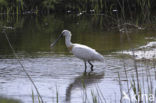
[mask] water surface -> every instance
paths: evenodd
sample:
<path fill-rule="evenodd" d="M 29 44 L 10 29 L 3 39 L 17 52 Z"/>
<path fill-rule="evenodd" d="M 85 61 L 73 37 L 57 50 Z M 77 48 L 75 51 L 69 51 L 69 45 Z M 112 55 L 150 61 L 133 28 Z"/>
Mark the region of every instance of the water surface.
<path fill-rule="evenodd" d="M 117 101 L 119 103 L 121 95 L 120 90 L 118 73 L 120 74 L 120 78 L 122 82 L 123 86 L 123 90 L 126 89 L 126 81 L 128 81 L 125 74 L 125 69 L 126 67 L 128 79 L 131 80 L 131 78 L 136 76 L 135 65 L 134 59 L 129 55 L 133 55 L 131 50 L 135 50 L 136 59 L 142 60 L 143 57 L 146 60 L 153 60 L 153 56 L 155 55 L 155 44 L 151 46 L 148 44 L 155 42 L 156 38 L 155 31 L 140 30 L 136 30 L 133 32 L 127 34 L 121 33 L 116 29 L 110 29 L 103 24 L 101 26 L 99 21 L 100 21 L 102 17 L 97 18 L 93 16 L 60 15 L 38 16 L 26 15 L 28 16 L 21 16 L 17 18 L 1 18 L 2 22 L 0 22 L 2 26 L 8 26 L 14 28 L 13 30 L 7 29 L 6 32 L 10 41 L 15 50 L 17 55 L 21 58 L 21 62 L 25 68 L 31 76 L 38 88 L 43 99 L 47 103 L 52 103 L 56 101 L 56 93 L 58 92 L 59 103 L 72 102 L 70 103 L 92 102 L 92 93 L 97 94 L 97 89 L 100 89 L 105 99 L 99 100 L 100 101 L 113 102 Z M 33 86 L 23 71 L 19 63 L 15 58 L 13 54 L 3 33 L 0 33 L 0 90 L 1 91 L 0 95 L 12 98 L 19 99 L 25 103 L 32 103 L 32 90 L 36 94 L 35 90 Z M 89 46 L 95 49 L 103 55 L 105 60 L 104 62 L 94 62 L 94 71 L 90 73 L 89 64 L 86 75 L 84 73 L 84 63 L 72 55 L 65 46 L 63 37 L 52 50 L 49 45 L 56 39 L 63 29 L 69 29 L 72 33 L 72 42 L 84 44 Z M 148 75 L 147 71 L 148 69 L 154 84 L 155 69 L 154 65 L 152 61 L 145 62 L 141 61 L 137 61 L 137 65 L 139 76 L 140 81 L 144 81 L 144 76 Z M 141 53 L 144 54 L 145 49 L 141 48 L 147 48 L 148 54 L 154 55 L 152 56 L 140 55 Z M 85 88 L 83 88 L 83 80 L 85 84 Z M 37 96 L 35 100 L 37 102 Z"/>

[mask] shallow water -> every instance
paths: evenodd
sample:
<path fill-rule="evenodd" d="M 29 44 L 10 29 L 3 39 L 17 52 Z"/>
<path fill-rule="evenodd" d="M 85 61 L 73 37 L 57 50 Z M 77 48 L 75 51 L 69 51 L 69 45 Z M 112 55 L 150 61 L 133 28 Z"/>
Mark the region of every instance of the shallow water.
<path fill-rule="evenodd" d="M 3 25 L 11 26 L 16 29 L 12 30 L 7 30 L 7 34 L 17 54 L 21 58 L 21 62 L 32 78 L 37 86 L 43 99 L 47 103 L 51 103 L 56 102 L 57 97 L 55 92 L 58 92 L 58 98 L 60 103 L 70 102 L 73 103 L 81 103 L 85 101 L 87 103 L 92 103 L 93 94 L 104 97 L 105 98 L 99 99 L 98 97 L 99 101 L 112 102 L 119 102 L 121 97 L 118 73 L 120 74 L 120 78 L 122 82 L 123 88 L 126 92 L 127 81 L 131 81 L 132 77 L 136 78 L 135 62 L 138 69 L 140 83 L 141 85 L 146 78 L 149 74 L 152 79 L 152 83 L 155 84 L 155 65 L 153 61 L 153 56 L 150 55 L 155 55 L 155 47 L 148 44 L 155 42 L 156 35 L 154 31 L 136 31 L 129 34 L 125 34 L 121 33 L 116 30 L 107 30 L 98 25 L 94 23 L 98 24 L 94 17 L 91 16 L 87 17 L 83 16 L 79 17 L 72 15 L 67 15 L 59 16 L 61 15 L 39 16 L 33 16 L 29 15 L 27 16 L 21 17 L 14 19 L 4 20 Z M 35 90 L 33 86 L 23 71 L 18 61 L 14 57 L 4 35 L 1 32 L 0 37 L 0 95 L 12 98 L 19 99 L 25 103 L 32 103 L 32 90 L 36 94 Z M 61 39 L 54 48 L 51 50 L 49 46 L 58 36 L 63 29 L 69 29 L 72 33 L 72 41 L 78 43 L 84 44 L 89 46 L 95 49 L 99 52 L 104 56 L 104 62 L 94 62 L 94 71 L 90 73 L 89 64 L 86 75 L 84 73 L 84 63 L 69 53 L 64 43 L 64 39 Z M 132 49 L 134 49 L 136 54 L 136 59 L 140 59 L 141 61 L 134 61 L 132 57 L 126 55 L 132 55 Z M 147 48 L 149 52 L 150 56 L 140 55 L 139 52 L 144 53 L 145 49 L 140 48 Z M 142 61 L 142 58 L 149 60 L 149 57 L 151 61 Z M 96 93 L 98 88 L 102 94 Z M 148 85 L 145 84 L 142 88 L 146 88 Z M 127 72 L 127 76 L 126 78 L 125 71 L 125 67 Z M 85 88 L 83 88 L 83 80 L 85 84 Z M 35 99 L 36 103 L 38 98 L 36 95 Z M 145 89 L 145 93 L 147 92 Z"/>

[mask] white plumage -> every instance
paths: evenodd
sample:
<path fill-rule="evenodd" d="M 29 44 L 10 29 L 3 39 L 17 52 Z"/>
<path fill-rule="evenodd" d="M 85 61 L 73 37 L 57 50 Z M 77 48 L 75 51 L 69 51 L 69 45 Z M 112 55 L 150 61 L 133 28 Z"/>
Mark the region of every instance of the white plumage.
<path fill-rule="evenodd" d="M 79 58 L 85 61 L 103 61 L 103 56 L 97 52 L 96 51 L 96 50 L 84 45 L 78 44 L 73 44 L 73 47 L 71 52 L 78 58 Z"/>
<path fill-rule="evenodd" d="M 85 73 L 86 71 L 86 67 L 87 69 L 86 62 L 88 62 L 91 66 L 91 71 L 93 71 L 93 63 L 92 65 L 91 61 L 102 61 L 104 60 L 103 56 L 94 49 L 91 48 L 85 45 L 79 44 L 75 44 L 74 42 L 74 45 L 71 41 L 71 32 L 67 30 L 63 30 L 61 34 L 57 40 L 52 44 L 51 43 L 51 47 L 53 47 L 59 39 L 63 36 L 65 36 L 65 43 L 70 52 L 72 53 L 78 58 L 83 60 L 85 64 Z"/>

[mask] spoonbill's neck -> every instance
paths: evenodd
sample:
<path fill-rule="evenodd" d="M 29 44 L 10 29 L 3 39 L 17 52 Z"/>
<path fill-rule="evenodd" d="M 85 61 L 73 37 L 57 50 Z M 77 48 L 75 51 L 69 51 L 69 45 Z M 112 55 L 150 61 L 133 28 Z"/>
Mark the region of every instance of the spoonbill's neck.
<path fill-rule="evenodd" d="M 65 36 L 65 43 L 67 47 L 71 47 L 72 45 L 71 38 L 70 34 L 69 36 Z"/>

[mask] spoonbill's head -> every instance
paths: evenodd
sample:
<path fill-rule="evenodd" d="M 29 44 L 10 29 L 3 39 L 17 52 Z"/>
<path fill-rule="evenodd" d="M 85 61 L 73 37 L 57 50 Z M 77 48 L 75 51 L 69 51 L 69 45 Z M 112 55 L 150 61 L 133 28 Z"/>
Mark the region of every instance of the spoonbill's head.
<path fill-rule="evenodd" d="M 59 36 L 50 46 L 52 48 L 62 36 L 68 37 L 71 36 L 71 32 L 68 30 L 63 30 L 61 34 Z"/>
<path fill-rule="evenodd" d="M 71 36 L 71 32 L 68 30 L 63 30 L 62 33 L 63 36 L 68 37 L 66 36 Z"/>

